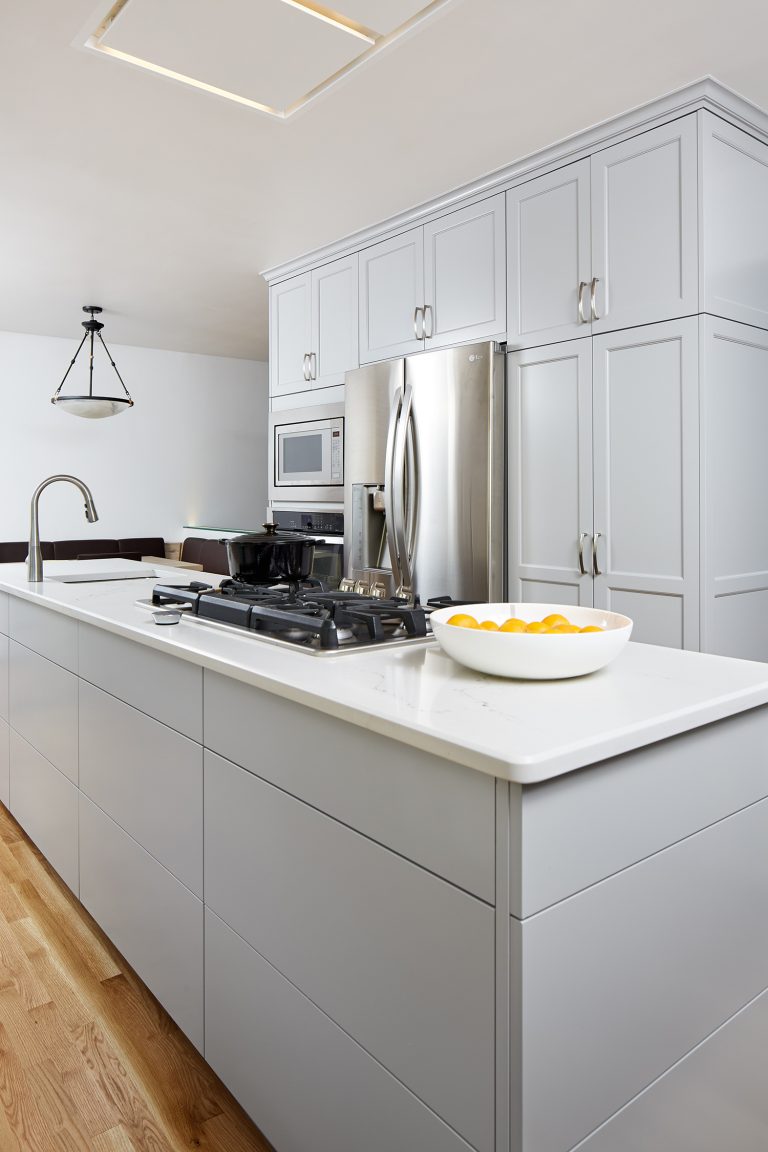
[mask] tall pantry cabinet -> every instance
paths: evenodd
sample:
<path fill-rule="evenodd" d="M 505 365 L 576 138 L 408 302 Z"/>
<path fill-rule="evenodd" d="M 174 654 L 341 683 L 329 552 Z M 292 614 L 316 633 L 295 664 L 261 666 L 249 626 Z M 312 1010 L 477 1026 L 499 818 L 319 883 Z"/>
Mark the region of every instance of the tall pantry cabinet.
<path fill-rule="evenodd" d="M 702 109 L 517 186 L 507 193 L 508 259 L 509 564 L 510 598 L 586 604 L 626 613 L 635 620 L 634 640 L 768 660 L 768 456 L 762 444 L 768 421 L 768 237 L 764 216 L 768 195 L 768 146 Z"/>

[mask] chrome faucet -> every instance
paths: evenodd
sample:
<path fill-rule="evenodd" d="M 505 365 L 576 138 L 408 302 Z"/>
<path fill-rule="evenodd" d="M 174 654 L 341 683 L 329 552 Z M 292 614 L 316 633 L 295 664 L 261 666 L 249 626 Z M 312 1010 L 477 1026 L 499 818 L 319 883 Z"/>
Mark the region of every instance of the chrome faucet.
<path fill-rule="evenodd" d="M 99 519 L 90 490 L 85 484 L 74 476 L 63 474 L 49 477 L 38 486 L 32 497 L 30 513 L 30 531 L 29 548 L 27 562 L 28 582 L 41 582 L 43 578 L 43 563 L 40 545 L 39 524 L 39 499 L 44 489 L 53 483 L 61 481 L 71 483 L 79 489 L 85 499 L 85 514 L 88 522 L 93 523 Z"/>

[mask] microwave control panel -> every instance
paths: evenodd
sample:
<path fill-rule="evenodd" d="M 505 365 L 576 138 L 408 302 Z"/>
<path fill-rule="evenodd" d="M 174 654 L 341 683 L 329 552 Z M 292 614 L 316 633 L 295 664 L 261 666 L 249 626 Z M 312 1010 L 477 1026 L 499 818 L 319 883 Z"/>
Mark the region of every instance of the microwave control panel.
<path fill-rule="evenodd" d="M 343 483 L 343 418 L 330 420 L 331 438 L 331 483 Z"/>

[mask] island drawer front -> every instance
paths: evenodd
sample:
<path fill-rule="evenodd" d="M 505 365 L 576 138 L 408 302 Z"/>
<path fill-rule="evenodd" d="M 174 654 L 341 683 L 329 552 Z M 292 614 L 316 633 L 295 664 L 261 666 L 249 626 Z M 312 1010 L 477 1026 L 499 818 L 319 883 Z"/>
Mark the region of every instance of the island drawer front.
<path fill-rule="evenodd" d="M 78 792 L 72 782 L 16 732 L 10 731 L 10 811 L 18 822 L 71 890 L 78 896 Z"/>
<path fill-rule="evenodd" d="M 0 718 L 8 721 L 9 664 L 9 658 L 10 642 L 7 636 L 0 635 Z"/>
<path fill-rule="evenodd" d="M 76 620 L 59 612 L 13 596 L 9 606 L 9 635 L 19 643 L 72 672 L 78 672 L 78 625 Z"/>
<path fill-rule="evenodd" d="M 80 676 L 117 698 L 202 744 L 202 669 L 189 662 L 99 628 L 80 623 Z"/>
<path fill-rule="evenodd" d="M 766 1091 L 765 1061 L 768 1032 L 768 995 L 767 991 L 742 1011 L 603 1126 L 579 1148 L 579 1152 L 616 1152 L 620 1150 L 668 1150 L 676 1152 L 764 1152 L 768 1145 L 768 1095 Z"/>
<path fill-rule="evenodd" d="M 205 677 L 205 746 L 488 902 L 495 902 L 495 782 L 492 777 L 457 765 L 333 717 L 206 670 Z"/>
<path fill-rule="evenodd" d="M 9 808 L 10 760 L 10 731 L 6 722 L 0 719 L 0 803 Z"/>
<path fill-rule="evenodd" d="M 513 1004 L 522 997 L 522 1059 L 524 1147 L 564 1152 L 587 1135 L 768 987 L 768 800 L 762 801 L 522 923 L 512 918 Z M 522 989 L 514 989 L 522 970 Z M 521 1025 L 513 1020 L 513 1036 Z"/>
<path fill-rule="evenodd" d="M 203 782 L 202 746 L 84 681 L 80 684 L 80 789 L 132 837 L 202 900 Z"/>
<path fill-rule="evenodd" d="M 487 1152 L 493 1143 L 494 995 L 494 909 L 237 766 L 205 752 L 205 903 L 354 1039 L 477 1149 Z"/>
<path fill-rule="evenodd" d="M 81 901 L 180 1027 L 202 1053 L 203 1049 L 203 903 L 86 797 L 79 793 Z"/>
<path fill-rule="evenodd" d="M 8 593 L 0 592 L 0 633 L 7 636 L 9 631 L 9 598 Z"/>
<path fill-rule="evenodd" d="M 590 767 L 522 790 L 522 810 L 518 809 L 520 790 L 512 790 L 512 858 L 511 911 L 518 918 L 531 915 L 603 879 L 768 796 L 768 707 L 761 707 Z"/>
<path fill-rule="evenodd" d="M 471 1147 L 216 916 L 206 908 L 206 1059 L 279 1152 L 406 1152 L 468 1152 Z"/>
<path fill-rule="evenodd" d="M 11 640 L 10 647 L 9 688 L 9 722 L 32 746 L 75 783 L 78 779 L 78 678 L 60 666 Z"/>

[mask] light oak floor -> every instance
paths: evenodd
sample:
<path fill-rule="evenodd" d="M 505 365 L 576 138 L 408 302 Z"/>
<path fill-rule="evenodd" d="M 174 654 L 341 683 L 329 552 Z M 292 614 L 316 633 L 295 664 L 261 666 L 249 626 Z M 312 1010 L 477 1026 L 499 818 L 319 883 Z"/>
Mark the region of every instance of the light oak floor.
<path fill-rule="evenodd" d="M 4 808 L 0 804 L 0 1152 L 180 1152 L 198 1148 L 216 1152 L 270 1152 L 270 1147 L 200 1056 L 36 850 Z"/>

